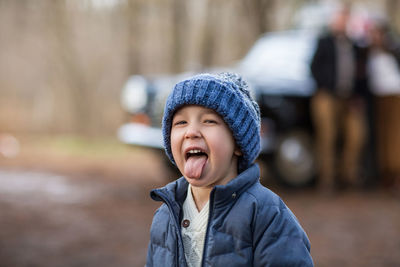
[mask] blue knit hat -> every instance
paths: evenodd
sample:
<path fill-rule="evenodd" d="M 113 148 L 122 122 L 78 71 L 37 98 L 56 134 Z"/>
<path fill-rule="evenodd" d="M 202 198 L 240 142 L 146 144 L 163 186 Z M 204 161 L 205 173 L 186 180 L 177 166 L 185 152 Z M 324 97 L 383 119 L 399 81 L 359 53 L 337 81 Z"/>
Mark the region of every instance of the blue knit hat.
<path fill-rule="evenodd" d="M 238 171 L 241 172 L 249 167 L 257 157 L 260 151 L 260 113 L 258 105 L 251 97 L 246 83 L 239 75 L 232 73 L 222 73 L 220 74 L 200 74 L 176 84 L 173 90 L 170 94 L 166 102 L 162 124 L 162 130 L 163 134 L 165 151 L 170 160 L 175 164 L 172 153 L 170 139 L 172 119 L 175 112 L 181 107 L 185 105 L 200 105 L 214 110 L 221 116 L 230 129 L 237 144 L 243 155 L 238 158 Z"/>

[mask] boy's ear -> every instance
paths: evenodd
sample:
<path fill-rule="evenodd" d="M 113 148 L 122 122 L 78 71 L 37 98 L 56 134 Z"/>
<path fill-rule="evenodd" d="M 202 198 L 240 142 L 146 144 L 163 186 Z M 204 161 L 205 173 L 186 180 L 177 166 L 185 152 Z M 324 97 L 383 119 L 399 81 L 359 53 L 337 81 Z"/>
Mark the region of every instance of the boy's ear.
<path fill-rule="evenodd" d="M 236 146 L 234 151 L 234 155 L 238 156 L 238 157 L 243 155 L 243 154 L 240 149 Z"/>

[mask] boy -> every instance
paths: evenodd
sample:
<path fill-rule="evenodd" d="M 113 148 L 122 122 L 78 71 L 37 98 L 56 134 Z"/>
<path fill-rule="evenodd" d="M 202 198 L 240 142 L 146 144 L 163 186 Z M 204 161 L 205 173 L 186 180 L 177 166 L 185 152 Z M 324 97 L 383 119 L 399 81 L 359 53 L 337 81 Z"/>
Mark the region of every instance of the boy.
<path fill-rule="evenodd" d="M 230 73 L 217 74 L 200 74 L 177 84 L 167 99 L 162 126 L 166 154 L 184 176 L 160 189 L 152 190 L 151 197 L 155 200 L 165 202 L 154 214 L 146 266 L 287 266 L 313 266 L 308 238 L 296 219 L 280 198 L 259 183 L 259 167 L 253 163 L 260 151 L 260 114 L 258 105 L 250 96 L 246 84 L 238 75 Z"/>

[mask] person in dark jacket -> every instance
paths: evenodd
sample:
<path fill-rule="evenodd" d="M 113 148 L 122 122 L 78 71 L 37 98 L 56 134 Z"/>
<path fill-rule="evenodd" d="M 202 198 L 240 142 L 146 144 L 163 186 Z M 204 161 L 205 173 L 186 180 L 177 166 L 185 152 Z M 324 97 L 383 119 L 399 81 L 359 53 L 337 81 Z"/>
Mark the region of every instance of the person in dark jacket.
<path fill-rule="evenodd" d="M 360 182 L 360 170 L 361 152 L 366 140 L 366 112 L 365 108 L 366 80 L 366 65 L 367 55 L 363 49 L 350 40 L 346 34 L 347 23 L 350 15 L 349 7 L 341 7 L 334 16 L 330 31 L 322 35 L 318 40 L 316 50 L 311 63 L 311 71 L 317 85 L 317 90 L 311 101 L 311 113 L 316 134 L 316 141 L 318 157 L 319 187 L 322 192 L 333 192 L 340 181 L 342 185 L 357 186 Z M 338 140 L 342 140 L 343 145 L 340 156 L 336 157 L 338 153 L 337 149 Z M 340 158 L 341 162 L 336 162 L 336 158 Z"/>
<path fill-rule="evenodd" d="M 162 127 L 166 154 L 184 176 L 160 189 L 152 190 L 151 196 L 154 200 L 164 202 L 155 213 L 151 227 L 146 266 L 247 266 L 314 266 L 310 253 L 310 242 L 295 216 L 278 196 L 260 184 L 260 173 L 258 165 L 253 163 L 260 151 L 260 113 L 258 105 L 251 97 L 246 84 L 239 75 L 230 73 L 221 74 L 200 74 L 176 84 L 165 105 Z"/>

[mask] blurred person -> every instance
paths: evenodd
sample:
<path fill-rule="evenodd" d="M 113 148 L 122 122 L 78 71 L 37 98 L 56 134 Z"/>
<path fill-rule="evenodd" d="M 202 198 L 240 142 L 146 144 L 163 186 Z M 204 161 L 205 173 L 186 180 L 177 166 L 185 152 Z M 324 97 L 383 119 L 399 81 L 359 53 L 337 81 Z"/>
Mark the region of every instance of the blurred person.
<path fill-rule="evenodd" d="M 177 83 L 166 101 L 162 127 L 166 154 L 184 176 L 162 188 L 153 190 L 150 196 L 155 200 L 164 202 L 154 215 L 152 226 L 146 266 L 314 266 L 310 253 L 310 244 L 307 236 L 294 215 L 278 196 L 260 184 L 260 173 L 258 165 L 254 163 L 260 151 L 260 113 L 258 105 L 251 97 L 246 84 L 238 75 L 229 73 L 215 74 L 201 74 Z"/>
<path fill-rule="evenodd" d="M 400 193 L 400 157 L 397 155 L 400 150 L 400 125 L 399 121 L 400 115 L 400 42 L 394 36 L 389 24 L 383 19 L 375 19 L 371 26 L 369 33 L 371 43 L 368 62 L 368 72 L 371 90 L 375 96 L 376 119 L 375 121 L 377 140 L 378 163 L 381 180 L 384 186 L 393 187 Z"/>
<path fill-rule="evenodd" d="M 350 10 L 348 6 L 341 6 L 333 16 L 329 30 L 321 35 L 317 43 L 316 50 L 311 63 L 311 72 L 317 84 L 317 90 L 311 100 L 311 113 L 316 135 L 316 147 L 318 155 L 318 186 L 321 192 L 330 193 L 334 192 L 338 185 L 345 186 L 360 186 L 360 170 L 361 154 L 366 138 L 366 125 L 364 96 L 366 88 L 366 52 L 348 37 L 346 30 L 350 16 Z M 338 144 L 343 144 L 339 149 Z"/>

